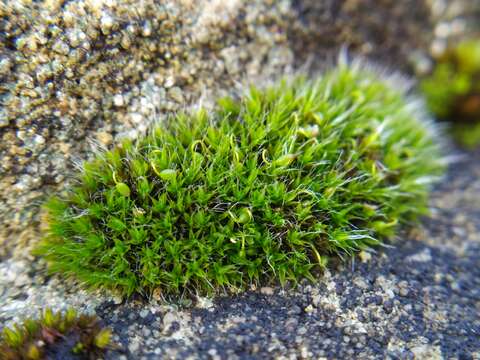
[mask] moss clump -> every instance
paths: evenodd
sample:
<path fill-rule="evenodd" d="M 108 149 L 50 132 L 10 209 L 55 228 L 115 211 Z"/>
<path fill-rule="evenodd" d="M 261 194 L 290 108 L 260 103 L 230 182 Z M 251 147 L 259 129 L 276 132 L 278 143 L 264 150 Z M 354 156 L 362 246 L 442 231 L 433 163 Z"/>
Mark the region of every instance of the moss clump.
<path fill-rule="evenodd" d="M 466 124 L 462 123 L 453 125 L 452 131 L 454 138 L 462 145 L 466 148 L 471 149 L 475 149 L 480 143 L 480 122 L 473 124 Z"/>
<path fill-rule="evenodd" d="M 243 100 L 223 99 L 213 113 L 199 112 L 193 115 L 179 114 L 134 143 L 128 141 L 85 164 L 76 184 L 65 196 L 52 198 L 48 203 L 49 231 L 38 251 L 48 259 L 52 271 L 79 278 L 88 285 L 117 288 L 127 295 L 136 292 L 148 294 L 156 288 L 167 294 L 188 290 L 209 294 L 223 288 L 233 290 L 241 289 L 249 284 L 278 279 L 281 283 L 311 277 L 314 266 L 324 267 L 330 254 L 349 254 L 379 244 L 384 237 L 393 235 L 398 224 L 425 212 L 429 185 L 442 169 L 435 132 L 428 121 L 424 121 L 422 110 L 407 100 L 405 93 L 358 66 L 342 65 L 314 81 L 298 80 L 261 91 L 253 88 Z"/>
<path fill-rule="evenodd" d="M 54 313 L 50 309 L 46 309 L 39 320 L 26 319 L 22 324 L 17 324 L 10 328 L 4 328 L 0 341 L 0 357 L 5 360 L 17 360 L 26 359 L 30 360 L 60 358 L 64 359 L 67 357 L 87 359 L 97 359 L 110 344 L 111 333 L 109 329 L 101 327 L 99 321 L 95 316 L 79 315 L 72 309 L 67 310 L 64 314 L 60 312 Z"/>
<path fill-rule="evenodd" d="M 462 42 L 456 46 L 449 48 L 437 61 L 431 74 L 422 80 L 420 86 L 427 100 L 427 104 L 431 110 L 439 119 L 454 121 L 453 132 L 456 139 L 464 145 L 472 147 L 480 143 L 480 134 L 479 130 L 480 118 L 480 39 L 473 39 Z"/>

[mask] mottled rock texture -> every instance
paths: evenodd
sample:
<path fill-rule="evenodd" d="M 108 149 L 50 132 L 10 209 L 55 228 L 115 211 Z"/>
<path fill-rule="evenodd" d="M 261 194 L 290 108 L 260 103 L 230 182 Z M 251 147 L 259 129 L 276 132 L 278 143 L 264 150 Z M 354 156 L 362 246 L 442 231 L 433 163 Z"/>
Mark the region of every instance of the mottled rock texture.
<path fill-rule="evenodd" d="M 428 47 L 433 36 L 431 21 L 432 1 L 356 0 L 283 0 L 227 1 L 217 0 L 141 1 L 120 0 L 32 1 L 0 2 L 0 225 L 0 257 L 15 248 L 22 254 L 23 248 L 15 245 L 28 242 L 34 235 L 39 223 L 39 206 L 47 194 L 62 190 L 75 164 L 88 157 L 97 145 L 109 146 L 118 138 L 144 132 L 151 122 L 168 113 L 196 103 L 209 104 L 215 96 L 234 91 L 249 82 L 261 83 L 282 76 L 311 59 L 317 64 L 329 63 L 342 44 L 347 44 L 351 50 L 368 56 L 376 61 L 405 68 L 412 53 Z"/>
<path fill-rule="evenodd" d="M 429 1 L 405 0 L 401 1 L 391 0 L 293 0 L 292 6 L 298 15 L 298 20 L 290 28 L 291 36 L 299 39 L 292 44 L 297 56 L 296 61 L 301 62 L 314 55 L 334 54 L 339 44 L 345 44 L 350 50 L 368 57 L 377 62 L 394 67 L 404 69 L 408 68 L 409 61 L 415 49 L 425 49 L 428 45 L 432 38 L 432 25 Z"/>
<path fill-rule="evenodd" d="M 442 56 L 447 48 L 456 44 L 466 38 L 479 36 L 480 32 L 480 0 L 428 0 L 431 11 L 431 17 L 434 24 L 434 39 L 431 44 L 429 50 L 430 55 L 434 58 Z"/>

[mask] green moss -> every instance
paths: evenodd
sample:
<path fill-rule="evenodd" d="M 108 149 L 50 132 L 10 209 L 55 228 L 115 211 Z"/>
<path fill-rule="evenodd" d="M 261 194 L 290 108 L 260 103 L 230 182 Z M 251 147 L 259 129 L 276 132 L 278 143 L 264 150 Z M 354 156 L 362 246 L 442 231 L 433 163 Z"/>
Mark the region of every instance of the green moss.
<path fill-rule="evenodd" d="M 330 255 L 349 254 L 379 244 L 386 237 L 394 235 L 398 225 L 425 212 L 429 185 L 442 171 L 436 132 L 423 116 L 422 109 L 408 101 L 403 91 L 358 66 L 342 65 L 316 80 L 297 79 L 262 91 L 253 88 L 240 102 L 229 98 L 222 99 L 214 113 L 202 111 L 192 115 L 179 114 L 133 143 L 128 141 L 85 164 L 76 184 L 63 197 L 55 197 L 47 203 L 49 230 L 38 252 L 47 258 L 51 271 L 78 278 L 90 286 L 116 288 L 125 294 L 140 293 L 148 295 L 157 288 L 165 294 L 187 291 L 202 293 L 242 289 L 253 283 L 264 283 L 276 279 L 283 283 L 311 277 L 314 268 L 324 268 Z"/>
<path fill-rule="evenodd" d="M 478 125 L 480 121 L 480 39 L 472 39 L 452 47 L 441 57 L 437 61 L 431 74 L 421 81 L 420 87 L 425 95 L 429 108 L 439 119 L 454 121 L 453 130 L 456 139 L 462 144 L 472 147 L 480 143 L 480 136 L 478 136 Z"/>
<path fill-rule="evenodd" d="M 480 143 L 480 122 L 472 124 L 457 123 L 453 125 L 452 130 L 453 136 L 455 140 L 466 148 L 472 150 L 476 148 Z"/>
<path fill-rule="evenodd" d="M 64 314 L 60 312 L 54 313 L 50 309 L 46 309 L 38 320 L 27 319 L 21 324 L 16 324 L 11 328 L 4 328 L 0 340 L 0 357 L 5 360 L 18 360 L 27 359 L 32 360 L 54 358 L 63 358 L 69 356 L 86 359 L 97 359 L 110 344 L 111 331 L 101 327 L 99 321 L 95 316 L 79 315 L 72 309 L 67 310 Z"/>

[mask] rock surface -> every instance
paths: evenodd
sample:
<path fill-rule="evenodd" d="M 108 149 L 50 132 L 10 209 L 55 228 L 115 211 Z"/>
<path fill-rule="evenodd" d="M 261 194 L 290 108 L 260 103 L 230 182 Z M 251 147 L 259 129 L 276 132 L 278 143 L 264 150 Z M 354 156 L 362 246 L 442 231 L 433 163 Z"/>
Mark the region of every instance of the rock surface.
<path fill-rule="evenodd" d="M 30 264 L 13 259 L 0 263 L 0 327 L 27 315 L 37 314 L 37 310 L 47 304 L 57 309 L 72 305 L 89 312 L 96 312 L 115 332 L 114 338 L 123 351 L 108 353 L 110 359 L 202 358 L 207 359 L 315 358 L 404 359 L 480 359 L 480 152 L 466 155 L 451 167 L 448 175 L 433 194 L 430 217 L 423 219 L 423 225 L 404 233 L 392 244 L 374 254 L 362 253 L 353 260 L 333 266 L 327 273 L 320 275 L 317 283 L 304 283 L 294 289 L 264 287 L 236 296 L 228 296 L 212 299 L 199 298 L 192 304 L 186 299 L 179 299 L 176 304 L 165 305 L 159 297 L 148 302 L 132 299 L 126 303 L 110 295 L 96 293 L 88 294 L 74 285 L 55 277 L 45 277 L 43 263 L 34 261 Z"/>
<path fill-rule="evenodd" d="M 338 44 L 344 43 L 350 50 L 363 55 L 377 62 L 391 66 L 398 69 L 408 69 L 409 63 L 415 51 L 427 49 L 434 35 L 429 29 L 433 29 L 433 20 L 431 14 L 430 1 L 405 0 L 401 1 L 387 0 L 293 0 L 292 5 L 297 12 L 299 20 L 290 29 L 291 36 L 299 39 L 292 44 L 297 56 L 296 60 L 301 62 L 316 54 L 327 54 L 334 55 L 330 52 L 336 49 Z"/>

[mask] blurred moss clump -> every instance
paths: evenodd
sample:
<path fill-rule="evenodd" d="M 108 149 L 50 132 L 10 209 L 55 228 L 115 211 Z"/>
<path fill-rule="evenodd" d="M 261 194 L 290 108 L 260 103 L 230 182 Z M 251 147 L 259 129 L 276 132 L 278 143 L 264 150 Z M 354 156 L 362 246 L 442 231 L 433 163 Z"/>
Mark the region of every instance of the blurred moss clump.
<path fill-rule="evenodd" d="M 14 324 L 12 328 L 4 327 L 0 334 L 0 360 L 32 360 L 55 359 L 100 359 L 108 348 L 112 348 L 110 329 L 102 327 L 99 319 L 95 316 L 79 314 L 72 307 L 65 312 L 53 312 L 50 308 L 46 308 L 38 319 L 27 318 L 21 323 Z"/>
<path fill-rule="evenodd" d="M 452 132 L 454 137 L 461 145 L 471 148 L 480 145 L 480 37 L 476 38 L 465 40 L 456 45 L 449 47 L 443 54 L 436 59 L 436 63 L 431 73 L 421 81 L 420 87 L 425 95 L 428 105 L 433 114 L 440 119 L 453 122 Z"/>

